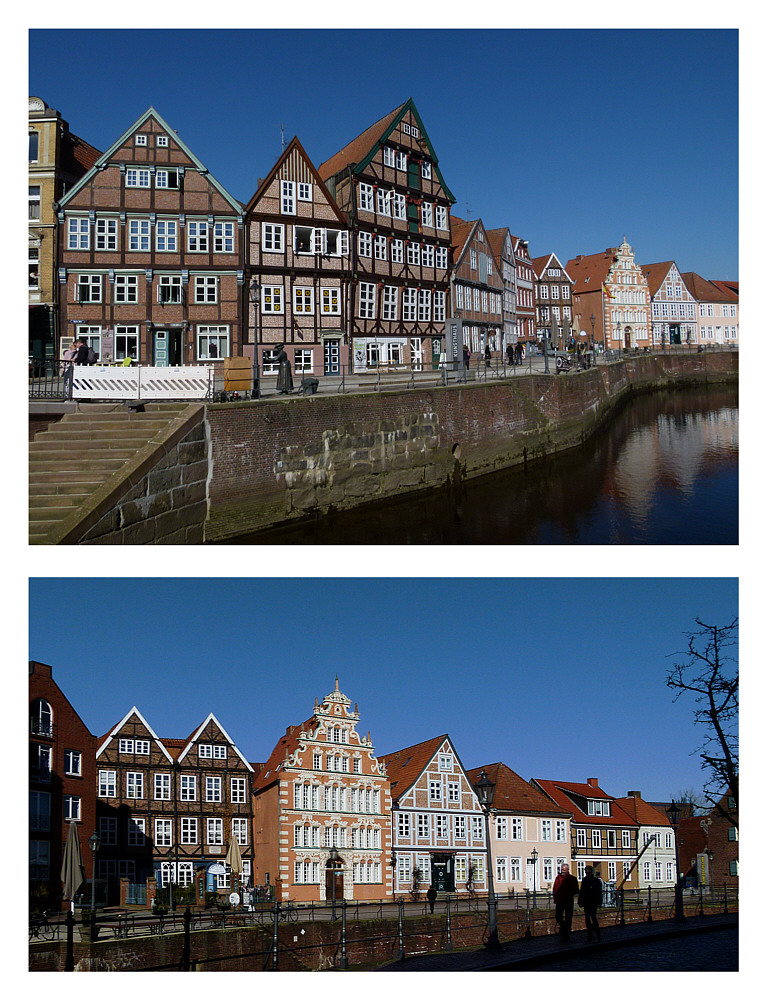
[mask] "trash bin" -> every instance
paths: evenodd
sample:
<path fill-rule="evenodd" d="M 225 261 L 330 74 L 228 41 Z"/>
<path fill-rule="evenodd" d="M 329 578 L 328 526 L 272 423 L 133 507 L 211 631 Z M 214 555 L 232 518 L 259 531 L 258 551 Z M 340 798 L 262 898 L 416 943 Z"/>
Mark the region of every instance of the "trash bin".
<path fill-rule="evenodd" d="M 301 387 L 301 394 L 316 394 L 319 384 L 319 379 L 314 377 L 310 378 L 304 377 L 306 378 L 302 378 Z"/>

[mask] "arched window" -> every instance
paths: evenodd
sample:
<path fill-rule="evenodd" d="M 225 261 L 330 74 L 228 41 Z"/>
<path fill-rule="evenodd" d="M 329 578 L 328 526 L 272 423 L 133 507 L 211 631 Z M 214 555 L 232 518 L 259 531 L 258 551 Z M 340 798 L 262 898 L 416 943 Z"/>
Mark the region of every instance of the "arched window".
<path fill-rule="evenodd" d="M 33 701 L 31 705 L 30 716 L 30 730 L 32 734 L 52 736 L 52 722 L 53 716 L 51 707 L 49 703 L 43 699 L 38 698 Z"/>

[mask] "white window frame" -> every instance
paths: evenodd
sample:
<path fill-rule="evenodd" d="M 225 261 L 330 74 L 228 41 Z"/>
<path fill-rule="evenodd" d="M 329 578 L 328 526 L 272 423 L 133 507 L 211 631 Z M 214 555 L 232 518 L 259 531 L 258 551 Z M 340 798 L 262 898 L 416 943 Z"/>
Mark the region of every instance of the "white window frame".
<path fill-rule="evenodd" d="M 66 775 L 75 776 L 82 776 L 82 752 L 73 750 L 65 750 L 64 755 L 64 770 Z"/>
<path fill-rule="evenodd" d="M 403 288 L 402 306 L 402 318 L 404 322 L 411 322 L 416 320 L 417 310 L 417 290 L 414 288 Z"/>
<path fill-rule="evenodd" d="M 262 285 L 261 292 L 261 303 L 262 313 L 266 315 L 280 315 L 284 314 L 284 290 L 282 285 Z"/>
<path fill-rule="evenodd" d="M 336 286 L 321 287 L 321 312 L 325 315 L 341 315 L 341 292 L 340 287 Z"/>
<path fill-rule="evenodd" d="M 293 285 L 293 312 L 305 315 L 314 315 L 314 287 L 303 285 Z"/>
<path fill-rule="evenodd" d="M 223 780 L 221 776 L 217 775 L 205 775 L 205 802 L 212 803 L 219 803 L 223 802 Z"/>
<path fill-rule="evenodd" d="M 157 252 L 166 253 L 176 253 L 178 249 L 178 225 L 176 220 L 159 219 L 156 223 L 155 230 L 155 248 Z"/>
<path fill-rule="evenodd" d="M 125 174 L 125 186 L 128 188 L 140 188 L 147 189 L 151 187 L 151 173 L 148 168 L 128 167 Z"/>
<path fill-rule="evenodd" d="M 389 286 L 385 285 L 383 289 L 382 302 L 382 320 L 395 321 L 398 319 L 398 288 L 395 286 Z"/>
<path fill-rule="evenodd" d="M 216 304 L 218 301 L 219 279 L 218 275 L 194 275 L 194 300 L 195 304 Z"/>
<path fill-rule="evenodd" d="M 224 841 L 223 820 L 221 817 L 206 817 L 206 844 L 209 846 L 223 846 Z"/>
<path fill-rule="evenodd" d="M 130 252 L 149 252 L 151 249 L 151 224 L 149 219 L 143 219 L 128 219 L 128 241 L 127 250 Z"/>
<path fill-rule="evenodd" d="M 359 201 L 358 206 L 359 210 L 363 211 L 374 212 L 374 203 L 373 186 L 369 184 L 361 182 L 359 185 Z"/>
<path fill-rule="evenodd" d="M 360 282 L 358 287 L 359 291 L 358 298 L 358 317 L 362 319 L 374 319 L 376 314 L 376 286 L 372 283 Z"/>
<path fill-rule="evenodd" d="M 235 231 L 235 223 L 230 221 L 215 221 L 213 227 L 213 252 L 227 254 L 236 252 Z"/>
<path fill-rule="evenodd" d="M 446 207 L 447 206 L 437 205 L 435 207 L 435 228 L 442 230 L 448 230 L 448 211 Z"/>
<path fill-rule="evenodd" d="M 187 253 L 209 253 L 209 225 L 207 220 L 187 220 L 186 224 L 187 238 Z"/>
<path fill-rule="evenodd" d="M 296 182 L 288 180 L 281 180 L 280 197 L 280 206 L 281 214 L 292 215 L 296 214 Z"/>
<path fill-rule="evenodd" d="M 138 303 L 139 299 L 138 294 L 138 276 L 134 275 L 119 274 L 115 276 L 114 291 L 114 302 L 123 304 Z"/>
<path fill-rule="evenodd" d="M 262 243 L 261 247 L 263 253 L 278 253 L 283 254 L 285 251 L 285 226 L 282 224 L 264 222 L 262 225 Z"/>
<path fill-rule="evenodd" d="M 392 263 L 397 263 L 402 264 L 403 262 L 404 244 L 402 239 L 392 239 L 390 245 L 390 255 Z"/>
<path fill-rule="evenodd" d="M 199 841 L 198 828 L 198 821 L 197 817 L 182 816 L 180 819 L 180 835 L 179 844 L 187 846 L 197 845 Z"/>
<path fill-rule="evenodd" d="M 155 176 L 155 185 L 156 189 L 165 190 L 179 190 L 181 186 L 180 179 L 180 173 L 178 169 L 168 168 L 170 169 L 157 169 Z"/>
<path fill-rule="evenodd" d="M 110 218 L 97 218 L 95 226 L 95 251 L 114 251 L 118 249 L 119 220 Z"/>
<path fill-rule="evenodd" d="M 125 784 L 125 799 L 138 800 L 144 799 L 144 773 L 139 771 L 126 771 Z"/>
<path fill-rule="evenodd" d="M 156 847 L 169 847 L 173 846 L 173 823 L 172 819 L 166 818 L 156 818 L 154 824 L 154 838 Z"/>
<path fill-rule="evenodd" d="M 72 795 L 68 794 L 63 796 L 63 820 L 66 822 L 79 822 L 81 819 L 81 797 L 77 795 Z"/>
<path fill-rule="evenodd" d="M 67 218 L 67 250 L 90 250 L 90 223 L 88 217 L 83 217 L 71 216 Z"/>
<path fill-rule="evenodd" d="M 182 774 L 179 778 L 179 797 L 180 801 L 197 801 L 197 775 L 186 775 Z"/>
<path fill-rule="evenodd" d="M 155 772 L 153 776 L 153 799 L 157 801 L 171 801 L 171 774 L 164 772 Z"/>
<path fill-rule="evenodd" d="M 230 348 L 230 327 L 226 325 L 199 325 L 196 331 L 197 353 L 198 360 L 210 360 L 229 356 Z M 215 353 L 211 353 L 211 345 L 215 346 Z"/>
<path fill-rule="evenodd" d="M 183 300 L 183 292 L 181 275 L 160 275 L 158 279 L 157 294 L 157 302 L 167 304 L 180 304 Z M 163 289 L 167 290 L 164 297 Z"/>

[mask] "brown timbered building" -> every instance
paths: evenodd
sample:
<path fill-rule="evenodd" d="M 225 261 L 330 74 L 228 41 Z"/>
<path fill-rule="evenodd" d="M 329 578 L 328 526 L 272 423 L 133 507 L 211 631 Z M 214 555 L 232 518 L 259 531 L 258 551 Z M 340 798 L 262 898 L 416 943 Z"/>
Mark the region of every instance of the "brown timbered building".
<path fill-rule="evenodd" d="M 499 229 L 487 230 L 486 233 L 496 265 L 502 276 L 503 288 L 503 297 L 502 310 L 504 334 L 504 348 L 516 344 L 518 339 L 517 330 L 517 291 L 516 270 L 513 243 L 513 239 L 508 228 L 504 227 Z"/>
<path fill-rule="evenodd" d="M 157 112 L 151 107 L 108 149 L 58 204 L 61 346 L 68 346 L 74 336 L 83 338 L 105 363 L 129 359 L 142 364 L 173 366 L 195 364 L 241 354 L 241 325 L 243 290 L 243 207 L 221 186 Z"/>
<path fill-rule="evenodd" d="M 210 892 L 229 885 L 225 860 L 230 840 L 237 839 L 244 864 L 241 884 L 249 884 L 253 870 L 251 783 L 252 768 L 212 713 L 186 740 L 160 739 L 155 733 L 135 706 L 101 741 L 96 754 L 98 831 L 101 838 L 96 877 L 108 880 L 108 899 L 118 899 L 120 877 L 136 883 L 155 876 L 160 884 L 190 885 L 198 871 L 205 871 L 205 886 Z"/>
<path fill-rule="evenodd" d="M 348 343 L 348 297 L 350 266 L 350 240 L 346 221 L 297 138 L 293 139 L 246 207 L 247 252 L 246 279 L 249 295 L 246 354 L 256 354 L 265 374 L 275 371 L 275 345 L 284 343 L 294 372 L 301 375 L 339 374 L 343 344 Z"/>
<path fill-rule="evenodd" d="M 518 237 L 512 237 L 516 274 L 517 296 L 517 330 L 518 340 L 528 343 L 536 343 L 535 279 L 529 249 L 528 241 Z"/>
<path fill-rule="evenodd" d="M 450 266 L 450 206 L 456 201 L 442 178 L 436 154 L 411 98 L 365 131 L 319 167 L 319 172 L 348 221 L 351 234 L 351 287 L 349 320 L 352 370 L 359 371 L 378 366 L 412 366 L 417 369 L 438 366 L 444 341 Z"/>
<path fill-rule="evenodd" d="M 463 341 L 474 355 L 486 356 L 486 346 L 492 358 L 500 356 L 503 343 L 503 297 L 504 287 L 502 275 L 496 263 L 488 237 L 481 220 L 470 222 L 451 216 L 451 231 L 455 262 L 451 279 L 451 316 L 462 321 Z"/>
<path fill-rule="evenodd" d="M 566 270 L 553 252 L 533 259 L 532 264 L 536 285 L 535 293 L 537 338 L 540 341 L 551 336 L 553 318 L 557 327 L 558 335 L 557 343 L 552 346 L 567 350 L 569 336 L 573 323 L 573 298 L 572 294 L 573 282 Z"/>

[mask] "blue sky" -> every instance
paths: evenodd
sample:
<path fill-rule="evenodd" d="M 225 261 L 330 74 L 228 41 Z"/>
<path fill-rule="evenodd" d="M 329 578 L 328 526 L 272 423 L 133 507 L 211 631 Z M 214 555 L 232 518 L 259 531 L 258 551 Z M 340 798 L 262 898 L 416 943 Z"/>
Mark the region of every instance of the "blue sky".
<path fill-rule="evenodd" d="M 738 33 L 734 30 L 279 30 L 35 30 L 29 32 L 29 91 L 60 111 L 74 132 L 104 151 L 149 107 L 153 105 L 232 195 L 246 202 L 281 153 L 281 125 L 287 142 L 295 133 L 317 165 L 409 97 L 414 98 L 461 217 L 482 218 L 488 228 L 506 226 L 529 241 L 533 256 L 555 251 L 563 263 L 579 253 L 596 253 L 627 238 L 642 263 L 674 259 L 682 271 L 694 270 L 709 278 L 738 279 Z"/>
<path fill-rule="evenodd" d="M 186 738 L 212 711 L 250 761 L 264 760 L 287 727 L 309 719 L 315 702 L 331 691 L 338 674 L 340 689 L 359 707 L 361 732 L 370 731 L 376 753 L 384 754 L 447 732 L 467 768 L 501 760 L 523 776 L 580 781 L 596 776 L 606 791 L 619 796 L 638 788 L 648 800 L 662 800 L 704 784 L 696 752 L 701 737 L 692 724 L 693 703 L 674 700 L 664 680 L 696 619 L 724 625 L 738 614 L 737 583 L 731 579 L 296 579 L 32 578 L 29 657 L 52 665 L 54 678 L 94 734 L 102 735 L 136 705 L 159 736 Z"/>

